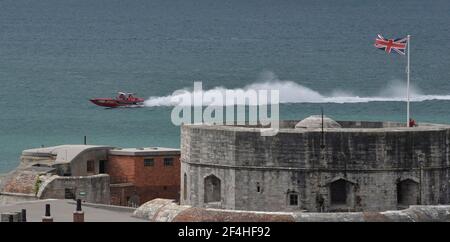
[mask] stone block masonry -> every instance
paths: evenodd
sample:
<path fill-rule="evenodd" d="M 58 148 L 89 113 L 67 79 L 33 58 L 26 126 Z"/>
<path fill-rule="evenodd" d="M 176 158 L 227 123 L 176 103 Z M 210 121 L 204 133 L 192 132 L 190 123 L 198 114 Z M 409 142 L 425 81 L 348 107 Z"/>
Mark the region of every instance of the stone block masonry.
<path fill-rule="evenodd" d="M 54 176 L 44 182 L 41 186 L 36 196 L 40 199 L 45 199 L 50 198 L 63 199 L 68 198 L 68 192 L 71 196 L 73 195 L 72 199 L 80 199 L 87 202 L 95 203 L 110 204 L 110 179 L 109 175 L 103 174 L 98 175 L 79 177 L 66 177 Z"/>
<path fill-rule="evenodd" d="M 388 122 L 336 121 L 342 127 L 325 128 L 323 133 L 314 122 L 311 127 L 294 128 L 298 121 L 286 121 L 281 123 L 282 128 L 276 136 L 261 136 L 258 126 L 184 125 L 181 130 L 181 204 L 195 207 L 263 211 L 278 211 L 295 212 L 299 211 L 320 212 L 328 212 L 339 211 L 344 212 L 365 211 L 369 212 L 402 209 L 412 205 L 427 205 L 450 204 L 450 164 L 449 160 L 450 126 L 434 124 L 419 124 L 419 127 L 409 128 L 400 123 Z"/>
<path fill-rule="evenodd" d="M 144 204 L 133 212 L 134 217 L 148 220 L 154 222 L 450 222 L 450 206 L 437 206 L 433 205 L 419 206 L 412 206 L 403 210 L 379 212 L 363 212 L 341 213 L 277 212 L 243 211 L 204 208 L 200 208 L 184 205 L 180 206 L 171 200 L 163 199 L 155 199 Z"/>

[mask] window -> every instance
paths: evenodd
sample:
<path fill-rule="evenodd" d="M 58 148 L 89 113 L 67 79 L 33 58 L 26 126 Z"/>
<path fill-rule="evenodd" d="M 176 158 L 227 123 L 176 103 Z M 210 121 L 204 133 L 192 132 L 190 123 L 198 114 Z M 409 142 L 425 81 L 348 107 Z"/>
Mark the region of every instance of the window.
<path fill-rule="evenodd" d="M 87 172 L 89 173 L 93 173 L 95 172 L 94 161 L 92 160 L 88 160 L 87 163 Z"/>
<path fill-rule="evenodd" d="M 183 188 L 183 199 L 186 200 L 187 198 L 187 177 L 186 173 L 184 173 Z"/>
<path fill-rule="evenodd" d="M 260 183 L 258 182 L 256 183 L 257 187 L 257 192 L 260 193 L 261 191 Z"/>
<path fill-rule="evenodd" d="M 298 194 L 294 193 L 290 193 L 292 194 L 289 194 L 289 205 L 292 206 L 298 206 Z"/>
<path fill-rule="evenodd" d="M 164 158 L 164 166 L 173 166 L 173 158 Z"/>
<path fill-rule="evenodd" d="M 148 158 L 150 159 L 144 159 L 144 166 L 154 166 L 154 159 Z"/>

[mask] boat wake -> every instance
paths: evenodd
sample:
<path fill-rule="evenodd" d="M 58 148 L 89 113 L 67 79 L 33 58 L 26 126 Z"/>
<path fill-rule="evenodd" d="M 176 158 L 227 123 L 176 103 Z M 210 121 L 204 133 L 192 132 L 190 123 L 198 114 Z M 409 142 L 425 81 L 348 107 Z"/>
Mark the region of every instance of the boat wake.
<path fill-rule="evenodd" d="M 212 89 L 202 91 L 203 98 L 204 100 L 215 96 L 222 95 L 228 90 L 237 91 L 260 90 L 279 90 L 280 96 L 280 103 L 356 103 L 379 102 L 392 102 L 405 101 L 406 97 L 406 86 L 401 81 L 391 82 L 382 90 L 378 92 L 376 96 L 360 96 L 344 91 L 336 90 L 327 95 L 319 93 L 319 92 L 294 82 L 290 81 L 285 81 L 279 80 L 273 73 L 269 72 L 264 74 L 264 76 L 261 81 L 246 86 L 242 88 L 230 89 L 222 87 L 216 87 Z M 179 104 L 176 102 L 181 96 L 188 95 L 192 97 L 197 97 L 192 90 L 186 89 L 179 89 L 171 95 L 156 97 L 151 97 L 144 102 L 144 105 L 148 107 L 161 106 L 173 106 Z M 423 94 L 415 87 L 411 85 L 410 92 L 410 102 L 420 102 L 430 100 L 450 100 L 450 95 L 427 95 Z M 202 103 L 200 102 L 191 102 L 194 103 Z"/>

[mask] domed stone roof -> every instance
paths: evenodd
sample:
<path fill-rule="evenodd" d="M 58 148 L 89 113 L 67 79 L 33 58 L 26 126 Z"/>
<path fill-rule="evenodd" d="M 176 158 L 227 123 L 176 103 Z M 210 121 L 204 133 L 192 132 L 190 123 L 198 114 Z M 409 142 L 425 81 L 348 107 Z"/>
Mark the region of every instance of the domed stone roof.
<path fill-rule="evenodd" d="M 320 115 L 313 115 L 304 119 L 296 124 L 295 127 L 297 129 L 317 129 L 322 127 L 322 116 Z M 326 116 L 323 116 L 323 127 L 326 128 L 341 128 L 341 125 L 332 119 Z"/>

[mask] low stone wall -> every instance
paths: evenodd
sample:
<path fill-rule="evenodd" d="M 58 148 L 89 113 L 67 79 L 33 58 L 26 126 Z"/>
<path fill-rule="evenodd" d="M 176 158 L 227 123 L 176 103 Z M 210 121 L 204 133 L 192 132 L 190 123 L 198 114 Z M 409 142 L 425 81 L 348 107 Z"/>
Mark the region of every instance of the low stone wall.
<path fill-rule="evenodd" d="M 392 122 L 387 121 L 383 122 L 375 121 L 337 121 L 342 127 L 343 128 L 389 128 L 402 127 L 406 127 L 406 123 Z"/>
<path fill-rule="evenodd" d="M 66 199 L 69 194 L 66 193 L 69 192 L 74 195 L 73 199 L 81 199 L 84 201 L 91 203 L 95 203 L 110 204 L 110 184 L 109 175 L 103 174 L 98 175 L 77 177 L 69 177 L 53 176 L 43 182 L 36 196 L 40 199 L 54 198 L 57 199 Z"/>
<path fill-rule="evenodd" d="M 82 203 L 82 207 L 90 207 L 95 208 L 108 210 L 112 211 L 119 212 L 133 213 L 136 209 L 137 208 L 122 206 L 110 205 L 106 204 L 88 203 L 84 202 L 86 203 Z M 76 205 L 78 203 L 75 201 L 68 201 L 69 205 L 70 204 Z"/>
<path fill-rule="evenodd" d="M 378 212 L 366 212 L 344 213 L 294 213 L 295 220 L 299 222 L 450 222 L 450 205 L 415 205 L 408 208 L 408 209 L 392 211 Z"/>
<path fill-rule="evenodd" d="M 13 193 L 1 192 L 0 195 L 0 206 L 10 204 L 22 202 L 37 200 L 37 197 L 32 195 L 27 194 Z"/>
<path fill-rule="evenodd" d="M 181 206 L 168 199 L 155 199 L 148 202 L 136 209 L 133 215 L 135 217 L 142 218 L 154 222 L 450 222 L 450 205 L 422 206 L 410 206 L 408 209 L 402 210 L 379 212 L 319 213 L 295 212 L 267 212 L 245 211 L 227 210 L 219 209 L 197 208 L 185 205 Z"/>

